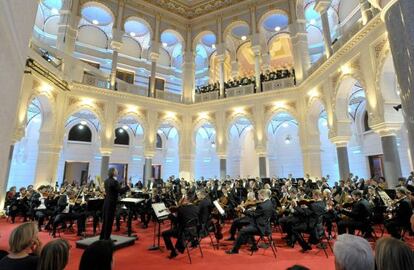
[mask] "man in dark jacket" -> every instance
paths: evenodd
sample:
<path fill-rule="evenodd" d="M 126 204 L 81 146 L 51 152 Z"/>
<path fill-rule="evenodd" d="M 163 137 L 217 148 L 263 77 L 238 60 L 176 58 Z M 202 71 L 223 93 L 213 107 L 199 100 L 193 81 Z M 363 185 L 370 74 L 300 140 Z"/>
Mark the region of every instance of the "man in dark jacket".
<path fill-rule="evenodd" d="M 274 210 L 274 205 L 270 199 L 271 191 L 266 189 L 262 189 L 258 191 L 259 198 L 262 202 L 258 204 L 255 211 L 249 212 L 252 219 L 251 224 L 241 229 L 232 249 L 225 252 L 228 254 L 237 254 L 242 244 L 246 243 L 247 240 L 255 235 L 265 235 L 271 232 L 270 220 L 273 214 Z M 257 247 L 253 245 L 252 250 L 257 249 Z"/>
<path fill-rule="evenodd" d="M 181 205 L 177 209 L 176 215 L 171 214 L 170 218 L 173 224 L 172 229 L 168 230 L 162 232 L 162 236 L 167 249 L 171 251 L 171 252 L 168 258 L 172 259 L 178 255 L 177 250 L 181 253 L 183 253 L 185 248 L 184 242 L 185 240 L 184 230 L 191 228 L 192 237 L 196 235 L 198 226 L 199 208 L 195 205 L 189 202 L 187 198 L 184 198 Z M 177 241 L 175 247 L 174 246 L 171 239 L 172 237 L 177 238 Z"/>
<path fill-rule="evenodd" d="M 117 180 L 118 171 L 114 168 L 110 168 L 108 172 L 108 179 L 106 179 L 104 183 L 105 191 L 105 196 L 103 210 L 103 221 L 102 228 L 100 236 L 100 240 L 109 240 L 112 230 L 115 215 L 116 207 L 119 195 L 124 193 L 130 189 L 129 185 L 122 188 L 120 184 Z"/>
<path fill-rule="evenodd" d="M 412 214 L 412 207 L 411 202 L 407 196 L 409 192 L 405 187 L 398 187 L 396 190 L 396 195 L 397 199 L 394 213 L 395 213 L 394 217 L 390 220 L 386 221 L 385 226 L 393 238 L 401 239 L 400 229 L 410 230 L 410 218 Z"/>
<path fill-rule="evenodd" d="M 368 201 L 362 197 L 363 193 L 359 190 L 354 190 L 352 193 L 352 197 L 354 202 L 351 211 L 343 209 L 341 213 L 349 217 L 349 219 L 344 219 L 338 222 L 338 234 L 346 233 L 347 229 L 349 234 L 354 234 L 355 229 L 359 229 L 363 231 L 364 235 L 371 233 L 369 223 L 371 218 L 372 212 L 369 205 Z"/>

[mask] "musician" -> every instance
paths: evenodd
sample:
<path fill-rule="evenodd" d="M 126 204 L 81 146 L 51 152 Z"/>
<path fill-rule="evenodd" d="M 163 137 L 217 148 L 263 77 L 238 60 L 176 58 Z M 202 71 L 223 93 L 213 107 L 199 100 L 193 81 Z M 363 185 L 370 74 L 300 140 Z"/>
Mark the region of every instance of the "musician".
<path fill-rule="evenodd" d="M 353 201 L 352 210 L 341 209 L 341 213 L 349 217 L 349 219 L 343 219 L 337 223 L 338 227 L 338 234 L 346 233 L 347 229 L 349 234 L 354 234 L 355 229 L 361 229 L 365 236 L 371 233 L 369 224 L 371 217 L 372 212 L 370 208 L 367 200 L 363 198 L 362 191 L 358 190 L 354 190 L 352 193 L 352 197 Z"/>
<path fill-rule="evenodd" d="M 199 218 L 200 224 L 202 228 L 204 231 L 208 229 L 208 224 L 210 220 L 211 210 L 212 212 L 213 206 L 212 202 L 211 200 L 204 191 L 197 191 L 196 195 L 199 201 L 198 208 L 199 206 Z"/>
<path fill-rule="evenodd" d="M 103 210 L 103 221 L 102 228 L 100 236 L 100 240 L 109 240 L 112 230 L 115 214 L 116 207 L 119 195 L 124 193 L 130 189 L 129 185 L 122 188 L 117 180 L 118 172 L 115 168 L 110 168 L 108 172 L 108 179 L 106 179 L 104 183 L 105 189 L 105 196 Z"/>
<path fill-rule="evenodd" d="M 298 222 L 300 223 L 294 225 L 292 229 L 292 238 L 290 244 L 294 245 L 295 241 L 298 241 L 302 248 L 301 252 L 305 252 L 312 249 L 309 244 L 316 244 L 318 243 L 320 236 L 324 231 L 322 224 L 323 215 L 326 213 L 326 205 L 322 198 L 322 192 L 318 189 L 312 191 L 312 200 L 308 201 L 305 200 L 303 206 L 297 207 L 297 203 L 293 201 L 293 206 L 296 206 L 294 209 L 297 214 L 303 217 L 303 222 Z M 301 233 L 308 232 L 310 235 L 309 239 L 309 243 L 305 241 Z"/>
<path fill-rule="evenodd" d="M 398 187 L 396 190 L 396 195 L 397 199 L 396 203 L 395 214 L 393 218 L 385 222 L 385 226 L 387 230 L 393 238 L 401 239 L 401 229 L 410 230 L 410 218 L 412 214 L 412 206 L 410 201 L 408 197 L 409 191 L 404 187 Z"/>
<path fill-rule="evenodd" d="M 174 214 L 169 215 L 173 225 L 172 229 L 162 232 L 162 236 L 167 249 L 170 250 L 170 254 L 167 258 L 171 259 L 179 255 L 177 252 L 183 253 L 185 249 L 184 240 L 184 236 L 183 232 L 189 222 L 194 221 L 198 221 L 199 211 L 199 207 L 191 203 L 185 195 L 181 201 L 181 205 L 177 209 L 176 217 Z M 171 238 L 178 238 L 174 247 Z"/>
<path fill-rule="evenodd" d="M 237 240 L 235 238 L 236 233 L 241 229 L 241 228 L 250 224 L 253 222 L 251 216 L 247 215 L 244 216 L 240 217 L 233 220 L 230 230 L 230 237 L 226 240 L 231 241 Z M 242 204 L 238 206 L 242 212 L 247 211 L 256 206 L 257 201 L 256 203 L 255 193 L 251 191 L 252 192 L 249 192 L 247 196 L 247 200 L 242 203 Z"/>
<path fill-rule="evenodd" d="M 28 213 L 30 208 L 29 203 L 29 199 L 30 195 L 27 190 L 27 189 L 23 187 L 19 189 L 19 190 L 11 200 L 9 210 L 9 214 L 11 218 L 12 223 L 15 223 L 15 219 L 18 214 L 22 215 L 24 219 L 24 222 L 26 222 L 28 217 Z"/>
<path fill-rule="evenodd" d="M 246 243 L 247 240 L 255 235 L 265 235 L 271 233 L 270 220 L 274 212 L 274 207 L 270 199 L 271 191 L 266 189 L 262 189 L 258 191 L 258 196 L 262 203 L 258 204 L 255 211 L 254 211 L 249 214 L 252 218 L 252 222 L 247 226 L 241 229 L 239 235 L 234 244 L 231 250 L 226 251 L 227 254 L 237 254 L 242 244 Z M 258 250 L 254 243 L 251 250 Z"/>

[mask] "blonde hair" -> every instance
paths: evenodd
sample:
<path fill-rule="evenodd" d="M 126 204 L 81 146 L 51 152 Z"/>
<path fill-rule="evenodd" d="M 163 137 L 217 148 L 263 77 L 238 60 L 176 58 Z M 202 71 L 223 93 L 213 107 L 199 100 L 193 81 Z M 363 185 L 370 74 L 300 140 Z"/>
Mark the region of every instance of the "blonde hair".
<path fill-rule="evenodd" d="M 397 270 L 409 269 L 413 269 L 414 265 L 414 253 L 408 245 L 401 241 L 397 239 L 389 237 L 385 237 L 378 240 L 376 244 L 375 254 L 375 258 L 377 269 L 380 270 L 394 269 Z"/>
<path fill-rule="evenodd" d="M 10 236 L 9 241 L 10 252 L 14 253 L 18 253 L 32 246 L 35 241 L 37 241 L 38 233 L 38 229 L 34 222 L 28 222 L 22 224 L 17 227 L 12 231 Z"/>
<path fill-rule="evenodd" d="M 40 270 L 63 270 L 66 266 L 68 262 L 69 256 L 69 244 L 66 240 L 62 239 L 58 239 L 50 242 L 46 244 L 43 248 L 41 252 L 38 268 Z"/>

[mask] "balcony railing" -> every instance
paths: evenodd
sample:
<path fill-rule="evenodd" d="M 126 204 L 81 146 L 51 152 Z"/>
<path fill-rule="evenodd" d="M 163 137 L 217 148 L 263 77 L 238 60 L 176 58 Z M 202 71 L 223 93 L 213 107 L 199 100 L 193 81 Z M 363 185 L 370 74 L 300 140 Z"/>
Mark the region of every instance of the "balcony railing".
<path fill-rule="evenodd" d="M 219 91 L 210 91 L 212 92 L 200 93 L 196 93 L 195 96 L 195 103 L 204 102 L 208 101 L 215 100 L 219 99 Z"/>
<path fill-rule="evenodd" d="M 181 103 L 181 95 L 179 94 L 174 93 L 166 91 L 160 90 L 156 90 L 156 98 L 165 100 L 178 103 Z"/>
<path fill-rule="evenodd" d="M 248 85 L 242 85 L 237 87 L 229 88 L 226 89 L 226 97 L 231 97 L 242 96 L 252 94 L 254 93 L 254 84 L 250 84 Z"/>
<path fill-rule="evenodd" d="M 263 92 L 265 92 L 277 90 L 285 88 L 290 88 L 295 86 L 295 80 L 293 77 L 289 77 L 289 78 L 280 79 L 278 80 L 266 81 L 262 83 L 262 88 Z"/>
<path fill-rule="evenodd" d="M 110 85 L 109 81 L 105 78 L 100 78 L 96 76 L 87 74 L 84 74 L 83 77 L 82 83 L 99 88 L 110 89 Z"/>

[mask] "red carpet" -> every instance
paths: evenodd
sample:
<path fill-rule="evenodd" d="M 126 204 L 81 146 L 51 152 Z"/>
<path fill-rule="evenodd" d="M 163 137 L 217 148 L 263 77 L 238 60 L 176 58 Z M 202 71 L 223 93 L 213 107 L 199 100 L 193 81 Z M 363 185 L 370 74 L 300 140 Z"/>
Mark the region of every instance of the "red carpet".
<path fill-rule="evenodd" d="M 208 238 L 204 239 L 202 243 L 204 258 L 201 258 L 200 253 L 198 249 L 193 250 L 191 254 L 193 261 L 191 265 L 185 253 L 172 260 L 167 259 L 169 252 L 149 251 L 146 249 L 152 244 L 153 238 L 153 224 L 146 230 L 139 228 L 134 222 L 134 229 L 139 236 L 139 240 L 135 242 L 135 245 L 116 251 L 114 261 L 114 270 L 121 270 L 128 269 L 165 270 L 167 266 L 169 270 L 204 270 L 208 269 L 221 270 L 227 270 L 231 269 L 244 270 L 259 269 L 268 270 L 285 269 L 295 264 L 299 264 L 307 267 L 311 269 L 321 269 L 325 270 L 334 269 L 334 259 L 331 251 L 328 249 L 329 258 L 326 258 L 325 254 L 316 248 L 305 254 L 299 252 L 300 247 L 297 244 L 294 249 L 286 247 L 281 240 L 281 234 L 278 232 L 273 234 L 277 242 L 277 260 L 274 259 L 271 249 L 261 249 L 251 256 L 246 247 L 240 250 L 240 254 L 236 255 L 227 255 L 224 251 L 230 248 L 231 242 L 223 241 L 220 250 L 213 250 Z M 69 270 L 74 270 L 78 269 L 80 258 L 83 250 L 75 248 L 75 242 L 78 238 L 73 234 L 63 234 L 62 232 L 61 237 L 71 242 L 72 247 L 70 251 L 70 262 L 67 268 Z M 7 222 L 5 219 L 0 219 L 0 249 L 7 250 L 8 246 L 8 238 L 12 229 L 16 226 Z M 40 237 L 44 244 L 52 239 L 47 232 L 41 232 Z M 126 224 L 122 224 L 124 230 Z M 225 232 L 225 238 L 229 236 Z M 161 238 L 161 244 L 163 247 L 163 242 Z M 92 226 L 88 226 L 88 230 Z"/>

